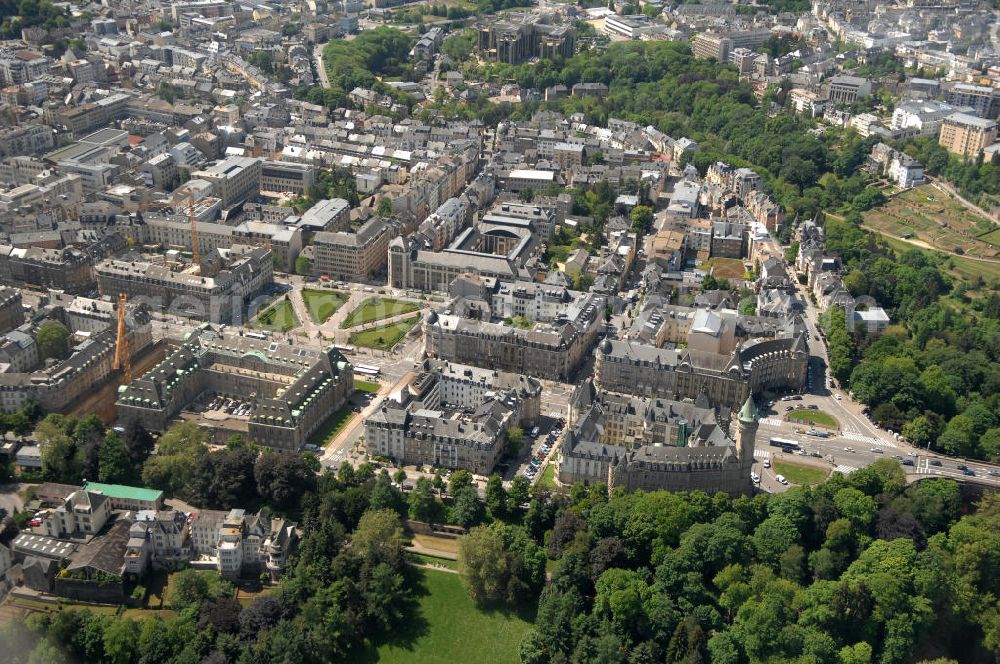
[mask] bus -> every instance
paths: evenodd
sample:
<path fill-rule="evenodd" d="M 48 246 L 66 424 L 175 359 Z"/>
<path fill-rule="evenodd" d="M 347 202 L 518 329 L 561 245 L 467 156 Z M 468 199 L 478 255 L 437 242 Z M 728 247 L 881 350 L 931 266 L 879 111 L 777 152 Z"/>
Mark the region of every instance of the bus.
<path fill-rule="evenodd" d="M 352 353 L 355 351 L 355 347 L 350 345 L 343 345 L 335 344 L 334 347 L 338 351 L 346 353 Z"/>
<path fill-rule="evenodd" d="M 374 377 L 378 377 L 381 372 L 380 368 L 375 366 L 360 364 L 355 364 L 353 368 L 354 373 Z"/>
<path fill-rule="evenodd" d="M 781 447 L 785 451 L 796 451 L 801 449 L 799 443 L 793 440 L 776 437 L 769 438 L 769 445 L 776 447 Z"/>
<path fill-rule="evenodd" d="M 269 337 L 264 333 L 251 331 L 244 332 L 244 336 L 255 339 L 261 340 L 265 340 Z"/>

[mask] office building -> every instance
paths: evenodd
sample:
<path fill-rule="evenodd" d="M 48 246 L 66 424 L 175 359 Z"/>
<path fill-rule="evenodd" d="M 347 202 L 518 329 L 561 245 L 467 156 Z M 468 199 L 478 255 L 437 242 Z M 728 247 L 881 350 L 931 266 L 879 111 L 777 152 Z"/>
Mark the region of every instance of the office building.
<path fill-rule="evenodd" d="M 941 126 L 939 137 L 939 145 L 944 147 L 950 152 L 973 158 L 997 140 L 997 123 L 992 120 L 962 113 L 953 113 L 944 119 Z"/>

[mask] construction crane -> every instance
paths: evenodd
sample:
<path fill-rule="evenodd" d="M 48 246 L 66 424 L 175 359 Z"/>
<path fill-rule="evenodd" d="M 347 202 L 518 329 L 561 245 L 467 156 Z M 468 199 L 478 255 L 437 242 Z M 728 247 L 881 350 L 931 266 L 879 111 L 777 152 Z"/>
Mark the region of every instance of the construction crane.
<path fill-rule="evenodd" d="M 126 312 L 127 296 L 125 292 L 119 293 L 117 316 L 117 333 L 115 351 L 113 363 L 113 368 L 121 371 L 124 383 L 130 383 L 132 378 L 131 371 L 131 361 L 129 344 L 126 325 Z"/>

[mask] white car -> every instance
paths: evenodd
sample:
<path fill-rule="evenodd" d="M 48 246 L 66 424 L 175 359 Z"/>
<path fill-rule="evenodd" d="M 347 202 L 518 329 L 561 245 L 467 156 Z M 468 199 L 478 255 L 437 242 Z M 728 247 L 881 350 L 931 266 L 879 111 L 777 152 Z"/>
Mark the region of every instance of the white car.
<path fill-rule="evenodd" d="M 784 485 L 788 485 L 788 480 L 782 475 L 778 475 L 777 474 L 776 479 L 780 484 Z"/>
<path fill-rule="evenodd" d="M 906 454 L 906 455 L 911 457 L 915 457 L 917 456 L 915 452 L 911 451 L 907 451 Z"/>
<path fill-rule="evenodd" d="M 763 462 L 763 467 L 765 468 L 769 468 L 771 467 L 771 463 L 769 459 L 765 459 Z"/>
<path fill-rule="evenodd" d="M 751 474 L 751 479 L 754 484 L 756 484 L 760 483 L 761 479 L 759 475 L 753 472 Z"/>
<path fill-rule="evenodd" d="M 851 447 L 845 447 L 844 450 L 846 452 L 853 453 L 856 451 Z"/>
<path fill-rule="evenodd" d="M 842 400 L 842 396 L 840 394 L 836 394 L 835 397 L 835 399 L 839 401 Z"/>

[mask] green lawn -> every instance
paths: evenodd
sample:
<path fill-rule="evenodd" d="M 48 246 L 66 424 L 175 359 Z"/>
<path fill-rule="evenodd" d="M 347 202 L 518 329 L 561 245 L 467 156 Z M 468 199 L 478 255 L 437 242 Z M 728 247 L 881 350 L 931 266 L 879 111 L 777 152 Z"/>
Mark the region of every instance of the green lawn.
<path fill-rule="evenodd" d="M 417 303 L 387 298 L 373 297 L 365 300 L 352 311 L 339 326 L 343 329 L 395 316 L 413 312 L 419 310 L 421 305 Z"/>
<path fill-rule="evenodd" d="M 839 423 L 833 416 L 823 411 L 815 410 L 796 410 L 789 413 L 785 416 L 787 420 L 806 423 L 832 429 L 839 429 Z"/>
<path fill-rule="evenodd" d="M 818 484 L 824 481 L 829 473 L 823 469 L 809 466 L 805 466 L 781 461 L 773 461 L 773 467 L 775 472 L 784 476 L 791 484 L 808 485 L 813 485 Z"/>
<path fill-rule="evenodd" d="M 555 482 L 555 477 L 556 463 L 549 463 L 539 478 L 537 485 L 540 488 L 552 491 L 560 491 L 563 489 Z"/>
<path fill-rule="evenodd" d="M 348 299 L 348 295 L 338 291 L 331 290 L 303 289 L 301 294 L 306 307 L 310 315 L 316 323 L 323 323 L 331 317 Z"/>
<path fill-rule="evenodd" d="M 405 336 L 420 321 L 420 316 L 418 315 L 395 323 L 352 333 L 349 339 L 350 344 L 384 350 L 389 350 Z"/>
<path fill-rule="evenodd" d="M 380 388 L 379 383 L 354 379 L 354 388 L 356 391 L 374 394 L 377 393 Z"/>
<path fill-rule="evenodd" d="M 328 417 L 323 423 L 308 439 L 308 443 L 324 448 L 337 433 L 352 419 L 355 414 L 350 408 L 345 406 Z"/>
<path fill-rule="evenodd" d="M 299 326 L 299 322 L 289 301 L 283 299 L 270 306 L 259 314 L 254 322 L 254 327 L 266 330 L 284 332 Z"/>
<path fill-rule="evenodd" d="M 515 664 L 519 662 L 518 645 L 531 624 L 516 613 L 484 610 L 476 606 L 469 597 L 458 575 L 449 572 L 419 569 L 413 571 L 419 575 L 421 588 L 418 592 L 418 604 L 412 618 L 408 619 L 363 660 L 388 664 Z"/>

